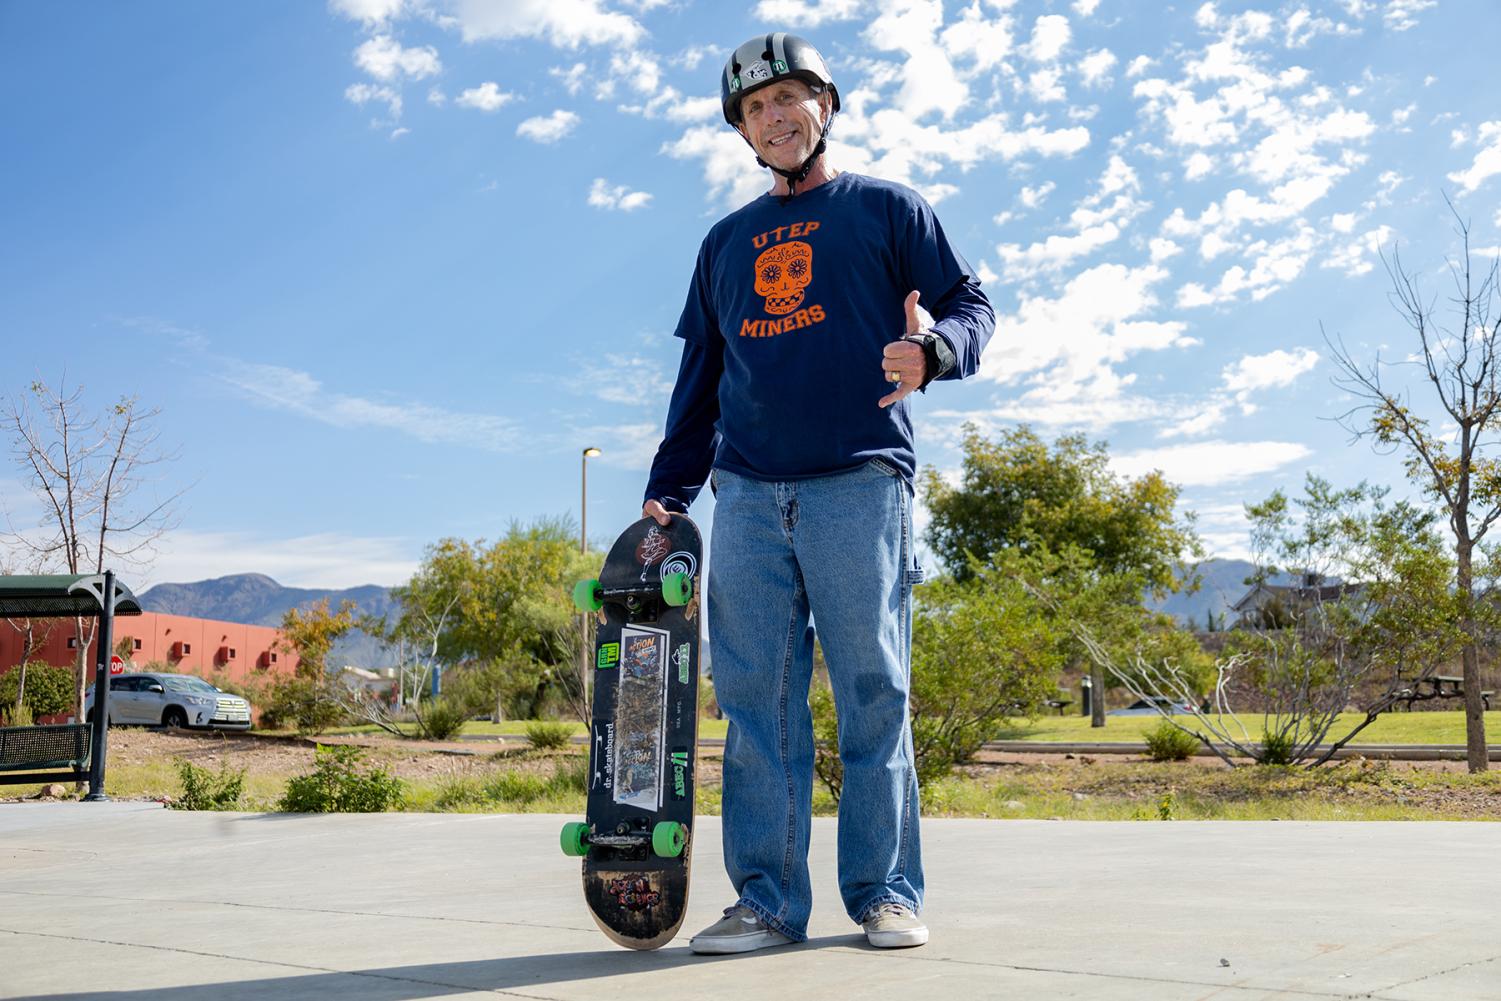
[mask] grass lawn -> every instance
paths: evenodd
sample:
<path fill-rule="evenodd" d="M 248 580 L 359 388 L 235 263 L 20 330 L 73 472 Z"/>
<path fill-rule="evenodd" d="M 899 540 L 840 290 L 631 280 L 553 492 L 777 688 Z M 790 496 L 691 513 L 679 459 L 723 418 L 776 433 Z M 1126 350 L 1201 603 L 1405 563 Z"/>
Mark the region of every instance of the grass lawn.
<path fill-rule="evenodd" d="M 1091 728 L 1089 718 L 1079 716 L 1043 717 L 996 735 L 999 739 L 1047 742 L 1141 742 L 1144 734 L 1159 725 L 1160 716 L 1107 717 L 1107 725 L 1100 729 Z M 1386 712 L 1354 738 L 1351 744 L 1465 744 L 1465 724 L 1463 711 Z M 1239 739 L 1242 725 L 1252 741 L 1257 741 L 1265 728 L 1267 716 L 1244 714 L 1225 718 L 1226 728 Z M 1331 742 L 1340 739 L 1364 718 L 1362 714 L 1342 714 L 1330 730 L 1328 738 Z M 1485 714 L 1486 732 L 1491 741 L 1501 735 L 1501 710 Z M 1175 720 L 1192 729 L 1199 729 L 1191 717 L 1181 716 Z"/>
<path fill-rule="evenodd" d="M 1017 725 L 996 734 L 996 739 L 1047 742 L 1142 742 L 1145 733 L 1157 726 L 1160 716 L 1108 717 L 1106 727 L 1094 730 L 1085 716 L 1043 716 L 1034 721 L 1016 720 Z M 1387 712 L 1355 737 L 1353 744 L 1465 744 L 1463 711 Z M 465 736 L 524 736 L 530 721 L 519 720 L 499 722 L 469 721 L 461 732 Z M 1258 741 L 1265 726 L 1266 716 L 1242 714 L 1225 720 L 1237 738 L 1241 732 L 1236 723 L 1244 727 L 1251 741 Z M 726 734 L 726 721 L 702 718 L 698 727 L 702 738 L 723 739 Z M 1330 731 L 1329 740 L 1338 740 L 1364 718 L 1358 714 L 1343 714 Z M 1501 739 L 1501 711 L 1486 713 L 1486 732 L 1491 740 Z M 333 728 L 329 734 L 379 733 L 378 727 L 368 726 Z M 573 723 L 575 736 L 585 736 L 585 726 Z M 1195 725 L 1188 717 L 1178 717 L 1179 721 L 1191 727 Z"/>

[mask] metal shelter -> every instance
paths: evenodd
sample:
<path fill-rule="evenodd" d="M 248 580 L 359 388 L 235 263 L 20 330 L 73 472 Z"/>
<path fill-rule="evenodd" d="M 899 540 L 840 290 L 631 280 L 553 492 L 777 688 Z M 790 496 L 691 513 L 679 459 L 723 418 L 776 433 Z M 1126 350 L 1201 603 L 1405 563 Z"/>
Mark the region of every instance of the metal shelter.
<path fill-rule="evenodd" d="M 86 801 L 107 801 L 104 789 L 106 755 L 110 659 L 112 654 L 114 617 L 139 615 L 143 612 L 134 594 L 109 571 L 96 575 L 29 575 L 0 577 L 0 618 L 86 617 L 99 619 L 95 673 L 95 698 L 89 722 L 68 725 L 0 728 L 0 767 L 46 767 L 74 762 L 68 772 L 8 774 L 0 770 L 0 785 L 88 779 L 90 788 Z M 86 774 L 76 763 L 86 758 L 88 767 Z M 82 754 L 87 737 L 87 755 Z"/>

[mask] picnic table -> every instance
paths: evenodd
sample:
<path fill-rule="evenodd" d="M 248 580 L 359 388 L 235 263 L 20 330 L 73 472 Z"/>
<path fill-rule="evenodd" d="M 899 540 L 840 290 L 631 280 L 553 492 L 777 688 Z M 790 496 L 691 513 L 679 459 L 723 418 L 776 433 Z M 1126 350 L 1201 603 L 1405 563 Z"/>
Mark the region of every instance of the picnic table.
<path fill-rule="evenodd" d="M 1413 685 L 1398 692 L 1394 702 L 1404 702 L 1410 712 L 1414 702 L 1437 699 L 1464 698 L 1463 678 L 1458 676 L 1432 675 L 1417 680 Z M 1489 698 L 1495 691 L 1485 690 L 1480 693 L 1485 711 L 1490 711 Z"/>

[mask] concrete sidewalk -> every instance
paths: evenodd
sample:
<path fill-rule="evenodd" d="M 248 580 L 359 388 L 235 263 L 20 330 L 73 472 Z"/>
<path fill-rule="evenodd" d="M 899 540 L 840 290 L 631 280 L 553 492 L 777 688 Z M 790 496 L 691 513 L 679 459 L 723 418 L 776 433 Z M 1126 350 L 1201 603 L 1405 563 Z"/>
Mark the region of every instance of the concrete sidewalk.
<path fill-rule="evenodd" d="M 256 815 L 170 812 L 149 804 L 26 804 L 0 805 L 0 997 L 223 1001 L 242 998 L 401 999 L 500 996 L 566 999 L 882 999 L 964 1001 L 975 998 L 1173 1001 L 1177 999 L 1372 998 L 1387 1001 L 1501 1001 L 1501 938 L 1497 934 L 1501 825 L 1471 823 L 1115 823 L 931 820 L 924 823 L 932 942 L 920 950 L 872 951 L 842 913 L 835 886 L 833 821 L 815 820 L 813 862 L 817 899 L 809 943 L 738 957 L 693 957 L 685 941 L 732 900 L 720 860 L 718 818 L 700 818 L 691 914 L 678 941 L 656 953 L 634 953 L 611 946 L 595 928 L 582 905 L 577 863 L 556 848 L 561 817 L 501 815 Z"/>

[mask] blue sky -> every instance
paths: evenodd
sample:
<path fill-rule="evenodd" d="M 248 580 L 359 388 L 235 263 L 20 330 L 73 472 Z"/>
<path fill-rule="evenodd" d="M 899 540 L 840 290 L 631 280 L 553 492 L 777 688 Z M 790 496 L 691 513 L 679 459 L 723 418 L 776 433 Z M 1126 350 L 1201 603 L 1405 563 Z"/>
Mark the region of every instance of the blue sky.
<path fill-rule="evenodd" d="M 1123 474 L 1159 468 L 1179 484 L 1213 552 L 1240 556 L 1247 548 L 1240 506 L 1316 471 L 1340 483 L 1401 481 L 1399 464 L 1347 439 L 1320 322 L 1362 356 L 1410 352 L 1375 249 L 1396 244 L 1437 295 L 1454 239 L 1446 192 L 1489 254 L 1501 243 L 1501 122 L 1485 40 L 1501 31 L 1501 5 L 1471 0 L 1326 0 L 1162 6 L 1107 0 L 842 0 L 709 4 L 675 0 L 344 0 L 234 4 L 0 3 L 0 334 L 5 340 L 4 395 L 38 378 L 80 386 L 95 407 L 126 393 L 162 410 L 158 430 L 177 455 L 153 490 L 187 489 L 177 526 L 136 581 L 188 580 L 254 570 L 306 587 L 402 582 L 428 541 L 496 536 L 513 519 L 579 512 L 579 450 L 591 444 L 589 534 L 603 543 L 636 514 L 679 356 L 672 333 L 699 242 L 710 223 L 769 183 L 717 110 L 718 67 L 732 46 L 764 29 L 798 30 L 824 49 L 844 97 L 832 151 L 835 165 L 911 183 L 934 201 L 951 237 L 982 273 L 1000 322 L 978 378 L 936 387 L 915 404 L 920 461 L 953 472 L 963 422 L 994 429 L 1027 419 L 1049 436 L 1076 429 L 1107 441 Z M 0 470 L 0 499 L 18 529 L 38 516 L 13 468 Z M 712 520 L 707 491 L 693 515 Z"/>

